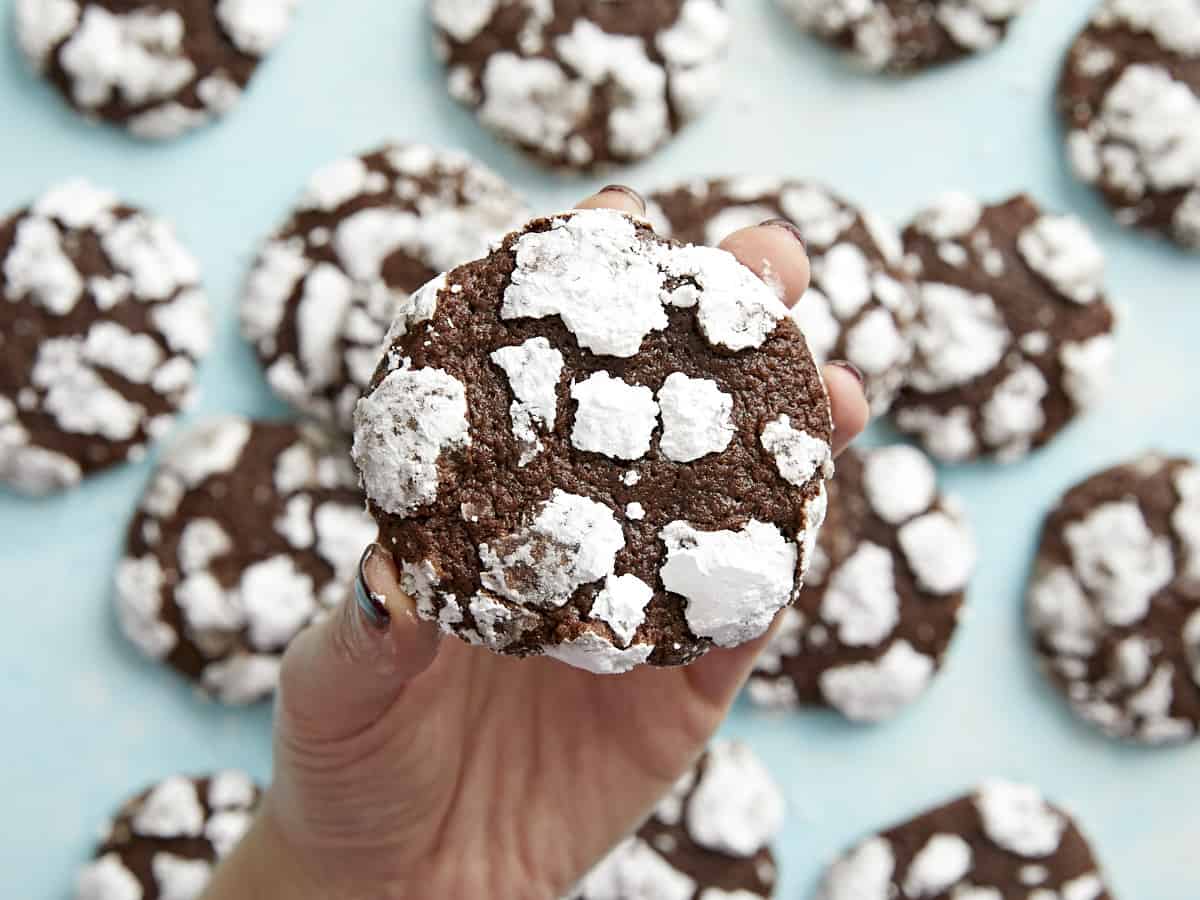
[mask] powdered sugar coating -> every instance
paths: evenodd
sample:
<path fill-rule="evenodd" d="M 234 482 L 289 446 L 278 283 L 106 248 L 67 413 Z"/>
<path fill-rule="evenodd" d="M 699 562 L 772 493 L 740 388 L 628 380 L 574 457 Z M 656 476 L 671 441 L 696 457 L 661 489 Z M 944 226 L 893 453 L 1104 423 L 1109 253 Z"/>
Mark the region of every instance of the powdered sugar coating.
<path fill-rule="evenodd" d="M 232 850 L 250 825 L 260 797 L 258 787 L 243 773 L 229 771 L 201 777 L 171 776 L 125 802 L 107 827 L 92 862 L 82 867 L 76 878 L 75 900 L 182 900 L 201 896 L 216 864 Z M 236 792 L 224 789 L 235 782 L 239 788 Z"/>
<path fill-rule="evenodd" d="M 784 797 L 763 765 L 745 744 L 719 741 L 683 776 L 635 835 L 620 844 L 567 895 L 574 900 L 627 900 L 632 897 L 660 900 L 756 900 L 774 895 L 775 867 L 770 847 L 783 825 Z"/>
<path fill-rule="evenodd" d="M 544 654 L 592 671 L 614 673 L 644 663 L 685 664 L 715 645 L 734 645 L 762 632 L 793 596 L 824 516 L 823 482 L 831 473 L 827 397 L 799 334 L 770 290 L 724 251 L 674 245 L 654 237 L 645 224 L 611 211 L 581 211 L 535 221 L 507 238 L 487 257 L 452 270 L 422 292 L 420 323 L 402 310 L 373 386 L 361 401 L 355 453 L 370 502 L 421 616 L 469 642 L 512 655 Z M 760 422 L 775 423 L 779 442 L 769 441 L 788 477 L 760 442 Z M 397 380 L 429 382 L 431 402 L 423 406 Z M 777 394 L 762 390 L 767 379 L 795 383 Z M 730 474 L 745 481 L 745 494 L 725 491 Z"/>
<path fill-rule="evenodd" d="M 672 522 L 661 530 L 660 536 L 667 548 L 667 558 L 660 571 L 664 588 L 685 597 L 687 623 L 697 635 L 709 638 L 718 646 L 735 646 L 758 637 L 766 631 L 777 612 L 790 602 L 795 586 L 797 550 L 775 526 L 753 520 L 738 531 L 699 532 L 686 522 Z"/>
<path fill-rule="evenodd" d="M 1200 526 L 1200 517 L 1188 492 L 1194 464 L 1188 459 L 1172 459 L 1152 454 L 1094 475 L 1068 491 L 1045 524 L 1036 569 L 1028 591 L 1028 619 L 1043 670 L 1066 695 L 1075 713 L 1111 736 L 1152 744 L 1176 742 L 1194 737 L 1200 721 L 1200 684 L 1194 676 L 1194 627 L 1190 623 L 1200 602 L 1191 570 L 1190 544 L 1179 536 Z"/>
<path fill-rule="evenodd" d="M 988 206 L 966 195 L 949 194 L 920 214 L 905 232 L 907 266 L 919 283 L 919 315 L 912 331 L 916 352 L 905 389 L 895 408 L 895 422 L 904 430 L 919 436 L 928 451 L 950 462 L 986 455 L 1002 462 L 1016 461 L 1047 442 L 1073 418 L 1095 404 L 1105 393 L 1114 364 L 1114 315 L 1103 294 L 1103 257 L 1091 233 L 1076 218 L 1045 213 L 1026 195 Z"/>
<path fill-rule="evenodd" d="M 436 47 L 447 66 L 449 90 L 454 98 L 475 109 L 482 124 L 549 166 L 585 169 L 613 161 L 630 162 L 652 153 L 687 121 L 702 112 L 718 93 L 720 64 L 728 45 L 731 21 L 720 0 L 673 0 L 654 9 L 613 12 L 603 2 L 578 8 L 557 3 L 498 0 L 471 3 L 431 0 L 430 11 L 437 32 Z"/>
<path fill-rule="evenodd" d="M 778 217 L 795 222 L 806 238 L 812 269 L 812 286 L 788 314 L 801 329 L 818 364 L 831 359 L 848 359 L 862 371 L 873 414 L 885 413 L 900 386 L 912 349 L 908 330 L 917 310 L 912 287 L 898 263 L 901 255 L 899 233 L 880 216 L 857 210 L 822 184 L 783 179 L 727 177 L 691 180 L 656 192 L 650 196 L 651 218 L 657 229 L 680 240 L 716 246 L 736 230 Z"/>
<path fill-rule="evenodd" d="M 993 47 L 1004 37 L 1010 23 L 1026 6 L 1028 0 L 923 0 L 900 2 L 896 0 L 779 0 L 780 4 L 801 26 L 848 52 L 856 63 L 872 71 L 906 72 L 946 62 Z"/>
<path fill-rule="evenodd" d="M 1036 788 L 992 779 L 972 792 L 867 839 L 840 857 L 827 871 L 816 900 L 889 900 L 894 897 L 944 897 L 956 900 L 996 900 L 1011 896 L 1032 900 L 1111 899 L 1087 843 L 1065 813 L 1047 803 Z"/>
<path fill-rule="evenodd" d="M 206 9 L 176 2 L 126 9 L 91 0 L 18 0 L 15 6 L 18 41 L 30 65 L 52 80 L 79 113 L 123 125 L 140 138 L 159 139 L 176 137 L 228 112 L 237 102 L 260 61 L 284 36 L 298 0 L 219 0 Z"/>
<path fill-rule="evenodd" d="M 1143 4 L 1126 0 L 1103 0 L 1068 55 L 1059 89 L 1059 105 L 1068 130 L 1067 145 L 1069 162 L 1079 178 L 1100 188 L 1121 223 L 1163 232 L 1190 250 L 1200 248 L 1200 230 L 1196 212 L 1200 198 L 1200 82 L 1193 63 L 1200 58 L 1200 16 L 1191 0 L 1155 0 Z"/>
<path fill-rule="evenodd" d="M 525 204 L 501 178 L 462 152 L 419 144 L 390 143 L 367 153 L 336 160 L 315 171 L 290 218 L 264 243 L 245 284 L 240 310 L 242 335 L 253 342 L 273 389 L 295 407 L 345 431 L 351 430 L 354 404 L 369 384 L 381 359 L 390 324 L 403 333 L 431 317 L 441 283 L 430 283 L 439 273 L 486 253 L 491 243 L 526 219 Z"/>
<path fill-rule="evenodd" d="M 375 526 L 364 512 L 347 454 L 318 433 L 289 425 L 253 422 L 239 417 L 223 417 L 197 425 L 167 450 L 150 483 L 128 532 L 125 554 L 116 571 L 117 616 L 125 634 L 142 652 L 173 667 L 198 683 L 203 692 L 228 704 L 251 703 L 273 692 L 283 651 L 294 636 L 342 599 L 347 581 L 364 547 L 376 536 Z M 242 497 L 242 503 L 230 507 L 232 497 Z"/>
<path fill-rule="evenodd" d="M 29 362 L 14 365 L 0 382 L 0 478 L 21 491 L 42 494 L 72 486 L 86 474 L 144 454 L 147 444 L 163 435 L 177 411 L 194 397 L 195 365 L 208 349 L 212 333 L 207 304 L 199 285 L 199 267 L 168 224 L 147 213 L 125 205 L 112 193 L 75 178 L 51 188 L 30 207 L 0 222 L 0 294 L 7 300 L 0 312 L 9 358 Z"/>
<path fill-rule="evenodd" d="M 830 485 L 828 518 L 812 551 L 812 564 L 795 604 L 757 662 L 748 686 L 750 700 L 770 709 L 792 709 L 804 704 L 823 703 L 858 721 L 879 721 L 894 715 L 925 692 L 954 634 L 964 593 L 975 559 L 974 541 L 957 503 L 938 494 L 933 468 L 918 451 L 901 445 L 862 451 L 848 450 L 841 458 L 838 477 Z"/>

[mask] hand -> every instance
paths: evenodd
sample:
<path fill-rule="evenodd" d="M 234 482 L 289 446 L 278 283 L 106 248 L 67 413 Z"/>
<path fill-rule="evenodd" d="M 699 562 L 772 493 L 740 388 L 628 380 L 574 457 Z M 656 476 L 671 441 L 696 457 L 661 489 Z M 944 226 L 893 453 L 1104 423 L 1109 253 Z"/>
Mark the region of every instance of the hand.
<path fill-rule="evenodd" d="M 418 620 L 389 555 L 381 548 L 363 558 L 367 590 L 387 600 L 383 621 L 352 600 L 294 641 L 284 660 L 276 724 L 274 779 L 255 827 L 218 873 L 208 896 L 213 900 L 238 897 L 405 898 L 558 898 L 647 814 L 655 802 L 695 760 L 723 720 L 766 638 L 731 650 L 713 650 L 695 664 L 677 669 L 640 668 L 622 676 L 599 677 L 549 660 L 504 657 L 453 639 L 440 644 L 436 625 Z M 736 232 L 721 245 L 753 270 L 778 280 L 788 306 L 797 302 L 809 284 L 809 265 L 802 243 L 788 223 L 772 223 Z M 862 430 L 869 412 L 854 370 L 834 364 L 824 372 L 833 405 L 836 453 Z M 610 188 L 580 205 L 645 212 L 634 192 Z"/>

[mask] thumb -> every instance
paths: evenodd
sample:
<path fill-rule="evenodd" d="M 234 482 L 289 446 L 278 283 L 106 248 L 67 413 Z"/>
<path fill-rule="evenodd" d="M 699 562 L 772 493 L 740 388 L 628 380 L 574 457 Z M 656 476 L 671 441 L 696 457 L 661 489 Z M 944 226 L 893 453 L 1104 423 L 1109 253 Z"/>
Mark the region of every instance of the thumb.
<path fill-rule="evenodd" d="M 283 659 L 279 693 L 279 713 L 293 739 L 322 743 L 339 741 L 359 734 L 381 718 L 411 680 L 430 666 L 437 654 L 440 636 L 436 624 L 419 619 L 412 599 L 402 590 L 393 557 L 379 544 L 371 544 L 363 555 L 353 591 L 328 618 L 306 630 L 293 641 Z"/>

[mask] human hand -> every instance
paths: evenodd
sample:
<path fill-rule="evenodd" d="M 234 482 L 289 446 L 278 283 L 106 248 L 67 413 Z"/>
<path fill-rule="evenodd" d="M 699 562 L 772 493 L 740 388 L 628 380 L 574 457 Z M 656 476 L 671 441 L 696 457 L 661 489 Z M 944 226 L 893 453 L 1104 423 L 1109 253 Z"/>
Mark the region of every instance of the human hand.
<path fill-rule="evenodd" d="M 403 898 L 559 898 L 614 844 L 637 825 L 657 800 L 696 759 L 726 714 L 765 640 L 711 653 L 678 670 L 642 667 L 624 675 L 601 677 L 544 658 L 516 660 L 453 640 L 440 645 L 437 625 L 418 620 L 412 600 L 403 594 L 391 555 L 379 547 L 364 556 L 361 596 L 295 640 L 284 661 L 277 713 L 274 778 L 256 825 L 217 875 L 208 896 L 213 900 L 242 897 Z M 777 281 L 790 307 L 808 287 L 809 263 L 794 227 L 778 222 L 736 232 L 721 245 L 750 268 Z M 839 452 L 864 427 L 868 413 L 860 383 L 851 369 L 832 363 L 824 371 L 834 415 L 834 451 Z M 641 199 L 623 189 L 606 189 L 580 207 L 608 207 L 643 214 Z"/>

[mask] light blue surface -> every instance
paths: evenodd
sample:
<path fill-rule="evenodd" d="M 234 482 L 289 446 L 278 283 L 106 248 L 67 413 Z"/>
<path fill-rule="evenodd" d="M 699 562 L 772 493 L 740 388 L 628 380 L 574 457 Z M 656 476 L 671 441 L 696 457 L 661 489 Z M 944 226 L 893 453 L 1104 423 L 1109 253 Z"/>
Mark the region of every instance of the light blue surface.
<path fill-rule="evenodd" d="M 688 175 L 742 172 L 819 176 L 847 194 L 901 220 L 942 187 L 966 187 L 991 198 L 1028 188 L 1051 207 L 1078 212 L 1095 228 L 1111 259 L 1111 293 L 1121 306 L 1120 385 L 1106 405 L 1031 460 L 1011 468 L 964 467 L 945 473 L 946 483 L 966 499 L 984 553 L 966 619 L 943 676 L 925 700 L 890 726 L 861 730 L 818 713 L 775 720 L 739 707 L 725 730 L 750 740 L 787 788 L 791 813 L 782 842 L 783 898 L 806 898 L 824 862 L 856 838 L 995 775 L 1032 780 L 1078 814 L 1108 867 L 1116 894 L 1126 900 L 1196 900 L 1200 895 L 1200 745 L 1159 752 L 1115 746 L 1076 723 L 1033 670 L 1020 618 L 1021 596 L 1040 518 L 1059 492 L 1092 470 L 1151 447 L 1200 452 L 1196 352 L 1200 323 L 1200 258 L 1117 228 L 1089 191 L 1073 183 L 1064 169 L 1050 100 L 1060 57 L 1088 11 L 1089 0 L 1039 0 L 999 50 L 981 59 L 896 83 L 855 74 L 795 31 L 766 0 L 730 0 L 739 20 L 736 47 L 721 106 L 652 161 L 613 176 L 645 189 Z M 445 95 L 419 0 L 306 0 L 290 38 L 260 73 L 244 104 L 225 122 L 174 144 L 147 146 L 77 120 L 49 89 L 26 74 L 10 39 L 0 44 L 0 210 L 23 204 L 56 179 L 81 173 L 173 218 L 203 263 L 220 330 L 216 349 L 203 368 L 200 414 L 231 410 L 258 414 L 279 413 L 234 325 L 237 290 L 256 243 L 278 221 L 315 165 L 395 136 L 466 147 L 513 181 L 542 209 L 562 207 L 603 182 L 548 177 L 487 137 Z M 264 778 L 269 772 L 269 710 L 227 711 L 197 701 L 179 681 L 140 659 L 116 632 L 111 613 L 111 574 L 126 521 L 149 472 L 149 462 L 94 479 L 69 496 L 35 502 L 0 493 L 0 587 L 6 619 L 0 631 L 0 834 L 0 897 L 63 899 L 105 816 L 129 791 L 170 772 L 239 765 Z M 13 0 L 0 0 L 6 28 Z"/>

